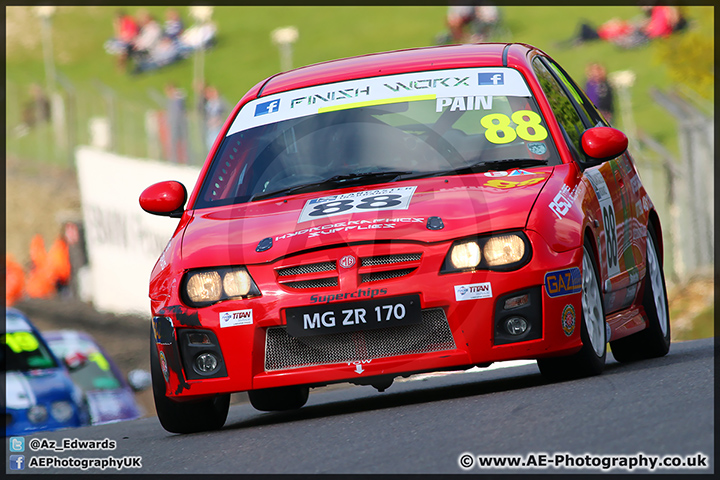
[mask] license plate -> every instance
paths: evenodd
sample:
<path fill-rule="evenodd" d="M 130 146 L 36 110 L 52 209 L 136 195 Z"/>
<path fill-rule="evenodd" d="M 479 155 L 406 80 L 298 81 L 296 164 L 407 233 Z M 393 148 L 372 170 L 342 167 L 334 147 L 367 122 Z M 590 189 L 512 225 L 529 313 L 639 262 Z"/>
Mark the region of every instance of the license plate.
<path fill-rule="evenodd" d="M 287 333 L 295 337 L 349 332 L 414 324 L 421 323 L 421 311 L 419 295 L 409 295 L 363 301 L 334 304 L 327 304 L 290 308 L 286 310 Z"/>

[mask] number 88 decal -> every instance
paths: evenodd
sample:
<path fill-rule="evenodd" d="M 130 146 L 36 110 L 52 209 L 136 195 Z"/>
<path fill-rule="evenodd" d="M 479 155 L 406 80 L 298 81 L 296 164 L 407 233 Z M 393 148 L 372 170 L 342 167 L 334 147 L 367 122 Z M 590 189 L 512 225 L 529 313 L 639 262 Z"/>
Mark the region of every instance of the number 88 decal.
<path fill-rule="evenodd" d="M 515 112 L 509 118 L 507 115 L 498 113 L 487 115 L 481 118 L 480 123 L 486 129 L 485 134 L 486 138 L 492 143 L 499 144 L 504 144 L 512 142 L 519 136 L 522 140 L 529 141 L 541 141 L 548 137 L 548 132 L 541 124 L 541 117 L 536 113 L 530 110 L 520 110 Z M 517 125 L 514 129 L 511 125 L 511 120 Z"/>

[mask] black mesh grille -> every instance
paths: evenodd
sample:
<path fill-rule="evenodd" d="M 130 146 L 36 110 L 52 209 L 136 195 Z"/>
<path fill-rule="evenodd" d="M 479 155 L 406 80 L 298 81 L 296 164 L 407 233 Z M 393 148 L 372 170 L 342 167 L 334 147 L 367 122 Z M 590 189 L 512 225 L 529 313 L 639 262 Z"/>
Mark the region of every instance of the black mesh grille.
<path fill-rule="evenodd" d="M 332 278 L 318 279 L 313 280 L 290 282 L 283 283 L 282 285 L 286 287 L 299 289 L 320 288 L 333 287 L 338 286 L 338 280 L 336 276 Z"/>
<path fill-rule="evenodd" d="M 329 271 L 336 271 L 336 263 L 332 261 L 330 262 L 324 262 L 305 265 L 301 265 L 292 267 L 282 268 L 277 271 L 279 276 L 288 276 Z"/>
<path fill-rule="evenodd" d="M 412 261 L 416 261 L 420 259 L 422 255 L 421 253 L 415 253 L 411 254 L 387 255 L 380 256 L 366 257 L 361 259 L 361 267 L 383 265 Z"/>
<path fill-rule="evenodd" d="M 431 352 L 456 349 L 455 343 L 443 310 L 438 308 L 422 310 L 422 321 L 418 324 L 354 332 L 302 337 L 293 337 L 286 333 L 286 327 L 271 327 L 266 330 L 266 343 L 265 370 L 271 371 L 318 365 L 349 362 L 410 354 Z"/>
<path fill-rule="evenodd" d="M 406 269 L 396 270 L 366 274 L 361 274 L 361 283 L 365 283 L 396 278 L 404 276 L 410 273 L 416 269 L 411 267 L 410 269 Z"/>

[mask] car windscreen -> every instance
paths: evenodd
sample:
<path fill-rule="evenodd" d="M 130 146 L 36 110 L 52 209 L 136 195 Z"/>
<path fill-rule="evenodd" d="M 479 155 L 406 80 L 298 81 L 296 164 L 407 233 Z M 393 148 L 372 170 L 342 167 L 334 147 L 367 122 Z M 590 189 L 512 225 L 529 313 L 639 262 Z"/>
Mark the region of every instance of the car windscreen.
<path fill-rule="evenodd" d="M 4 346 L 2 350 L 6 367 L 6 371 L 28 371 L 38 369 L 54 368 L 58 366 L 56 361 L 45 346 L 36 336 L 32 331 L 17 331 L 15 332 L 8 332 L 3 334 L 3 340 Z"/>
<path fill-rule="evenodd" d="M 340 182 L 361 179 L 366 184 L 401 180 L 421 176 L 463 174 L 484 170 L 503 170 L 519 166 L 556 165 L 561 163 L 544 119 L 521 73 L 511 68 L 487 67 L 419 72 L 342 82 L 305 88 L 259 98 L 244 105 L 236 117 L 212 162 L 195 203 L 195 208 L 242 203 L 280 194 L 328 189 L 343 186 Z"/>

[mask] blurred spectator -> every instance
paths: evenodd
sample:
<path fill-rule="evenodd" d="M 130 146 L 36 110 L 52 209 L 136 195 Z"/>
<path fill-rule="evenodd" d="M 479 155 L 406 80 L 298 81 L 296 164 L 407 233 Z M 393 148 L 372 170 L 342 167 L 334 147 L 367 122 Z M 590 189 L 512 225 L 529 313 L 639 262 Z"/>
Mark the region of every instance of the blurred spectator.
<path fill-rule="evenodd" d="M 166 117 L 169 129 L 169 135 L 168 156 L 169 160 L 174 163 L 187 163 L 187 147 L 186 140 L 188 136 L 188 129 L 186 113 L 186 101 L 184 93 L 172 83 L 168 83 L 165 88 L 167 99 Z"/>
<path fill-rule="evenodd" d="M 118 67 L 124 70 L 128 59 L 132 50 L 132 45 L 139 32 L 139 28 L 137 23 L 133 17 L 121 9 L 117 11 L 113 23 L 115 34 L 114 40 L 118 53 Z"/>
<path fill-rule="evenodd" d="M 453 43 L 462 43 L 467 42 L 474 43 L 487 41 L 499 23 L 499 9 L 495 6 L 482 2 L 481 4 L 475 5 L 453 5 L 448 7 L 446 22 L 449 32 L 448 34 L 442 35 L 436 39 L 436 43 L 440 44 Z"/>
<path fill-rule="evenodd" d="M 607 121 L 611 123 L 614 112 L 614 101 L 612 88 L 607 78 L 607 73 L 605 67 L 598 63 L 590 63 L 586 69 L 586 76 L 585 91 L 588 97 L 598 109 Z"/>
<path fill-rule="evenodd" d="M 131 73 L 136 74 L 145 71 L 157 69 L 170 64 L 182 58 L 181 52 L 177 43 L 173 42 L 169 37 L 162 37 L 156 45 L 144 55 L 138 59 Z"/>
<path fill-rule="evenodd" d="M 11 254 L 6 254 L 6 306 L 10 306 L 23 297 L 25 285 L 25 278 L 23 268 L 15 259 Z"/>
<path fill-rule="evenodd" d="M 211 22 L 207 22 L 202 24 L 194 24 L 183 32 L 180 37 L 181 43 L 189 48 L 193 50 L 206 49 L 214 45 L 216 41 L 217 28 L 215 24 Z"/>
<path fill-rule="evenodd" d="M 139 13 L 139 23 L 140 29 L 138 34 L 135 38 L 132 49 L 133 53 L 136 57 L 149 53 L 161 39 L 163 35 L 163 31 L 160 25 L 148 11 L 144 10 Z"/>
<path fill-rule="evenodd" d="M 74 298 L 80 298 L 81 289 L 79 273 L 82 269 L 86 267 L 88 260 L 82 223 L 71 221 L 66 221 L 62 227 L 62 237 L 67 245 L 71 272 L 69 284 L 70 292 Z"/>
<path fill-rule="evenodd" d="M 599 40 L 609 41 L 623 48 L 632 48 L 642 45 L 655 38 L 666 37 L 677 31 L 682 30 L 687 26 L 687 22 L 678 8 L 674 6 L 656 5 L 652 6 L 641 6 L 643 17 L 627 21 L 617 18 L 610 19 L 596 28 L 584 21 L 580 26 L 576 36 L 564 42 L 560 42 L 557 46 L 576 46 L 585 42 Z"/>
<path fill-rule="evenodd" d="M 223 126 L 227 116 L 228 105 L 219 94 L 218 90 L 213 86 L 208 86 L 204 89 L 205 107 L 206 147 L 210 149 Z"/>
<path fill-rule="evenodd" d="M 46 298 L 51 296 L 59 290 L 64 293 L 69 283 L 71 270 L 68 248 L 63 238 L 59 237 L 54 241 L 49 251 L 45 251 L 44 241 L 41 235 L 37 234 L 31 239 L 30 252 L 32 265 L 26 283 L 26 293 L 33 298 Z"/>
<path fill-rule="evenodd" d="M 166 11 L 166 20 L 164 26 L 164 35 L 170 39 L 174 42 L 178 42 L 181 34 L 184 29 L 184 25 L 177 9 L 172 8 Z"/>
<path fill-rule="evenodd" d="M 25 104 L 22 113 L 22 119 L 24 126 L 31 127 L 38 123 L 48 122 L 50 118 L 50 101 L 41 86 L 33 82 L 30 86 L 29 91 L 31 99 Z"/>

